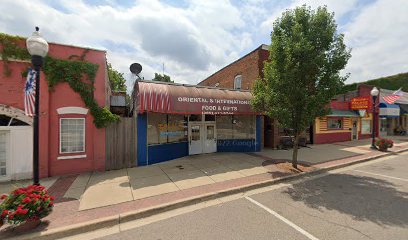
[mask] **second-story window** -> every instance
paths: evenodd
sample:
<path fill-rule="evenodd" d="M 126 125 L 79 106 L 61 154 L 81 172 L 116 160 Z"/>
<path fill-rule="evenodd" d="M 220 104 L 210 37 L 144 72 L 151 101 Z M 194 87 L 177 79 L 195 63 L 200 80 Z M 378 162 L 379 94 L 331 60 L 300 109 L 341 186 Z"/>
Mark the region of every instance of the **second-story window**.
<path fill-rule="evenodd" d="M 241 89 L 242 77 L 242 75 L 237 75 L 234 79 L 234 89 Z"/>

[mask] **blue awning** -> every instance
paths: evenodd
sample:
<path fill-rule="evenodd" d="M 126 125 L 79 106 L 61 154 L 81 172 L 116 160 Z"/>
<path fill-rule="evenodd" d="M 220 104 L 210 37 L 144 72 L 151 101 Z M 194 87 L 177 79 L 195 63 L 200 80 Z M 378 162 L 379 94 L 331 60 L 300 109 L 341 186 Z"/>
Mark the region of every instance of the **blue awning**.
<path fill-rule="evenodd" d="M 379 117 L 382 118 L 396 118 L 400 116 L 400 109 L 399 105 L 395 104 L 380 103 L 379 106 Z"/>

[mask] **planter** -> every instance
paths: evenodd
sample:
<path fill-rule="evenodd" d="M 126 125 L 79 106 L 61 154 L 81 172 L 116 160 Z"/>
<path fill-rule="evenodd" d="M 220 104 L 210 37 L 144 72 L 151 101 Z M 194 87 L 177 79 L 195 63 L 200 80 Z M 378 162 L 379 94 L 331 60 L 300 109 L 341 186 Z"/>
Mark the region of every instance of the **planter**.
<path fill-rule="evenodd" d="M 379 151 L 386 152 L 387 152 L 388 147 L 379 147 Z"/>
<path fill-rule="evenodd" d="M 15 227 L 14 230 L 15 231 L 19 233 L 22 233 L 30 231 L 34 229 L 40 225 L 41 221 L 40 219 L 36 219 L 38 220 L 33 220 L 27 221 Z"/>

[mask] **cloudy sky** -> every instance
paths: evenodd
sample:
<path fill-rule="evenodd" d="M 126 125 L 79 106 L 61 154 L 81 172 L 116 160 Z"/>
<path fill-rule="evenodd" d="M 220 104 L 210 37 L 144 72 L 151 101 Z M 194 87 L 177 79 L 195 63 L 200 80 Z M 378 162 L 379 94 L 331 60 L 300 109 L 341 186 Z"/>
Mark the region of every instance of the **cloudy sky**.
<path fill-rule="evenodd" d="M 162 73 L 164 63 L 164 73 L 170 75 L 175 82 L 196 84 L 221 68 L 263 44 L 269 44 L 273 21 L 285 10 L 305 3 L 313 7 L 326 4 L 329 10 L 335 12 L 335 17 L 338 24 L 338 31 L 344 33 L 347 46 L 352 47 L 352 56 L 344 72 L 351 74 L 348 83 L 361 81 L 408 71 L 408 0 L 281 0 L 191 0 L 81 0 L 1 0 L 0 32 L 24 36 L 30 35 L 35 26 L 39 26 L 43 35 L 48 41 L 107 50 L 108 61 L 117 69 L 125 74 L 129 87 L 134 79 L 128 70 L 131 63 L 136 62 L 141 63 L 143 67 L 142 76 L 146 79 L 151 79 L 155 72 Z"/>

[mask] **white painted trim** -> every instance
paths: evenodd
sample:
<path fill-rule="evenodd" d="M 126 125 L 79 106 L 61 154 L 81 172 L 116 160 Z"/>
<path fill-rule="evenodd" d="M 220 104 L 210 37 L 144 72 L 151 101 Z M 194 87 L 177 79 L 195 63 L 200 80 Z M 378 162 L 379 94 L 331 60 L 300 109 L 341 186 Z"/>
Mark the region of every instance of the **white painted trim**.
<path fill-rule="evenodd" d="M 73 155 L 71 156 L 61 156 L 57 157 L 57 160 L 70 159 L 74 159 L 85 158 L 88 156 L 86 155 Z"/>
<path fill-rule="evenodd" d="M 2 104 L 0 104 L 0 114 L 6 115 L 6 116 L 14 118 L 24 122 L 30 125 L 32 125 L 33 121 L 33 118 L 25 115 L 25 113 L 23 110 L 6 105 Z"/>
<path fill-rule="evenodd" d="M 80 107 L 62 107 L 57 109 L 58 114 L 81 114 L 86 115 L 88 113 L 88 109 Z"/>
<path fill-rule="evenodd" d="M 85 138 L 86 132 L 86 122 L 85 118 L 60 118 L 59 125 L 59 154 L 67 154 L 78 153 L 82 153 L 86 151 L 86 136 Z M 62 152 L 61 149 L 61 136 L 62 136 L 61 132 L 61 128 L 62 124 L 61 123 L 63 119 L 83 119 L 84 121 L 84 132 L 83 137 L 84 149 L 83 151 L 71 152 Z"/>

